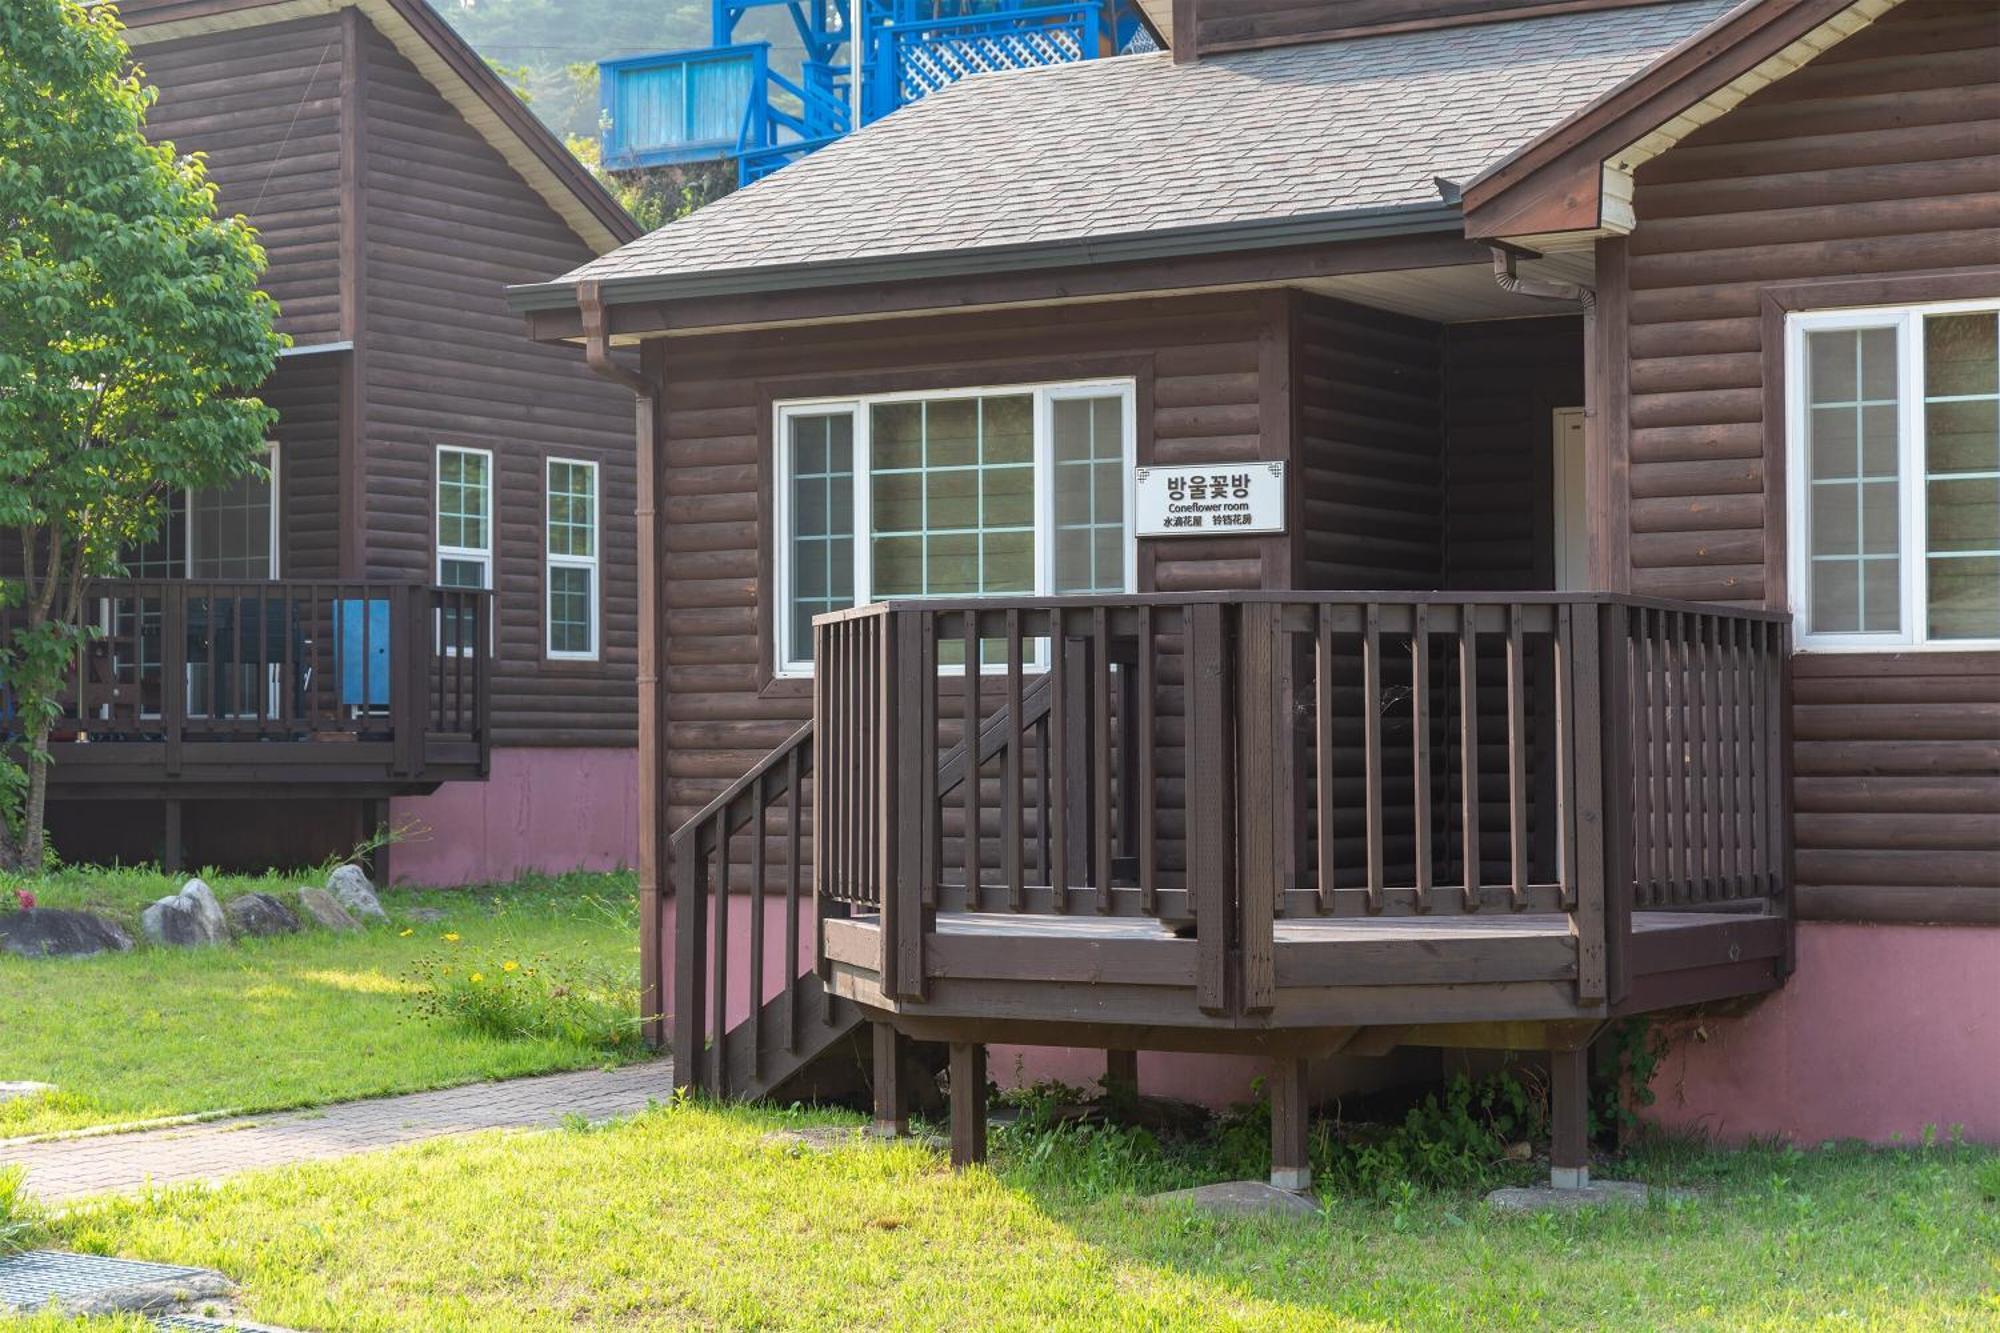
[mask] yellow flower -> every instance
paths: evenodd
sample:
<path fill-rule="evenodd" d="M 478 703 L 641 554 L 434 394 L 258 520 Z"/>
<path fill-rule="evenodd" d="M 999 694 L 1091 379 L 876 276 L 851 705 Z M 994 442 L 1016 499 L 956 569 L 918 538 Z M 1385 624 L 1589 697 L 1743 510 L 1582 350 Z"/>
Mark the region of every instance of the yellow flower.
<path fill-rule="evenodd" d="M 456 943 L 461 939 L 460 935 L 456 932 L 447 932 L 441 937 L 445 942 Z"/>
<path fill-rule="evenodd" d="M 482 973 L 474 972 L 470 974 L 469 979 L 471 983 L 476 984 L 483 983 L 484 977 Z"/>
<path fill-rule="evenodd" d="M 520 966 L 518 962 L 513 960 L 508 960 L 503 963 L 502 968 L 503 972 L 512 973 L 519 970 Z"/>
<path fill-rule="evenodd" d="M 413 934 L 413 928 L 406 928 L 399 932 L 399 937 L 407 938 Z"/>

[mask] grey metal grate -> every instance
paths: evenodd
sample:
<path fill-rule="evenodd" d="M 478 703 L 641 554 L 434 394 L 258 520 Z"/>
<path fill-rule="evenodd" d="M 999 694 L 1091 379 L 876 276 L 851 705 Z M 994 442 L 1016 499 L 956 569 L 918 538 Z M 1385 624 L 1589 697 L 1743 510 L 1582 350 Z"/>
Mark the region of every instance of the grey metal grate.
<path fill-rule="evenodd" d="M 186 1281 L 210 1276 L 206 1270 L 59 1251 L 30 1251 L 0 1258 L 0 1310 L 32 1311 L 42 1309 L 52 1300 L 68 1300 L 96 1295 L 107 1290 L 146 1284 Z"/>
<path fill-rule="evenodd" d="M 183 1330 L 194 1333 L 289 1333 L 273 1326 L 240 1322 L 194 1314 L 167 1314 L 149 1316 L 158 1328 L 169 1330 Z"/>

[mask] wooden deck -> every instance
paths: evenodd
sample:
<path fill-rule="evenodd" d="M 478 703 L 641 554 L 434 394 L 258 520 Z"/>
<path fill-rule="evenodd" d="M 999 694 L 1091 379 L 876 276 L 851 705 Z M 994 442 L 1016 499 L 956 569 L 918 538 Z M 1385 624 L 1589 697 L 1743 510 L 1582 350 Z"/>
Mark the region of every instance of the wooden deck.
<path fill-rule="evenodd" d="M 1607 594 L 1286 593 L 886 603 L 816 621 L 814 720 L 672 837 L 674 917 L 648 904 L 646 984 L 661 986 L 670 937 L 677 1079 L 719 1095 L 769 1093 L 860 1022 L 875 1024 L 877 1067 L 896 1069 L 895 1042 L 917 1038 L 953 1047 L 953 1090 L 982 1088 L 985 1043 L 1249 1053 L 1270 1057 L 1290 1136 L 1282 1156 L 1302 1161 L 1305 1061 L 1329 1054 L 1382 1054 L 1404 1044 L 1547 1051 L 1570 1160 L 1580 1152 L 1586 1048 L 1612 1018 L 1773 990 L 1791 970 L 1789 775 L 1781 733 L 1788 687 L 1786 617 Z M 772 996 L 750 1022 L 723 1023 L 735 995 Z M 770 977 L 770 960 L 810 954 L 812 972 Z M 972 1135 L 977 1107 L 953 1106 Z"/>
<path fill-rule="evenodd" d="M 445 781 L 484 778 L 489 764 L 491 593 L 381 581 L 229 581 L 164 579 L 101 582 L 91 590 L 95 634 L 70 672 L 51 739 L 51 796 L 64 800 L 146 800 L 371 797 L 431 791 Z M 9 699 L 0 699 L 0 735 L 15 715 Z"/>
<path fill-rule="evenodd" d="M 1787 931 L 1782 917 L 1741 912 L 1663 911 L 1635 914 L 1632 939 L 1633 995 L 1623 1006 L 1577 999 L 1578 943 L 1568 916 L 1558 913 L 1450 917 L 1310 918 L 1279 921 L 1274 928 L 1276 993 L 1270 1008 L 1253 1014 L 1207 1014 L 1193 999 L 1198 950 L 1190 934 L 1148 919 L 940 912 L 926 935 L 926 996 L 920 1003 L 899 999 L 884 988 L 881 974 L 882 920 L 879 914 L 827 921 L 824 940 L 834 992 L 929 1040 L 977 1032 L 986 1040 L 1222 1051 L 1271 1048 L 1275 1036 L 1327 1054 L 1348 1045 L 1361 1029 L 1398 1029 L 1395 1044 L 1424 1044 L 1440 1025 L 1574 1024 L 1667 1004 L 1688 1004 L 1777 987 Z M 1486 1044 L 1479 1033 L 1442 1034 L 1454 1044 Z"/>

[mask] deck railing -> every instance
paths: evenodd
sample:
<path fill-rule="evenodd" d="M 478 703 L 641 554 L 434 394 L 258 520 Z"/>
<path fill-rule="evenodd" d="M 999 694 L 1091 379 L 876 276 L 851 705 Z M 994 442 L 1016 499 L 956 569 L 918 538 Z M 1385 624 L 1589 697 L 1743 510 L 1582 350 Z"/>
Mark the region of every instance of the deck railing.
<path fill-rule="evenodd" d="M 245 581 L 193 579 L 100 581 L 89 586 L 86 602 L 90 635 L 64 681 L 55 741 L 160 743 L 172 750 L 193 742 L 355 740 L 393 743 L 395 772 L 421 771 L 427 742 L 485 742 L 490 696 L 488 680 L 493 639 L 492 596 L 487 591 L 367 581 Z M 18 709 L 0 680 L 0 731 L 18 731 Z M 0 613 L 0 636 L 11 640 L 19 612 Z"/>
<path fill-rule="evenodd" d="M 1294 916 L 1566 912 L 1578 942 L 1579 999 L 1618 998 L 1632 911 L 1706 904 L 1740 911 L 1783 897 L 1788 839 L 1782 730 L 1787 618 L 1774 614 L 1593 594 L 1278 593 L 882 604 L 819 618 L 815 641 L 822 796 L 814 882 L 820 902 L 882 916 L 884 989 L 911 1000 L 924 995 L 926 922 L 937 910 L 1133 914 L 1191 926 L 1199 945 L 1198 998 L 1213 1013 L 1255 1013 L 1274 1003 L 1274 925 Z M 945 789 L 938 759 L 983 736 L 971 777 Z M 1023 703 L 1035 688 L 1046 691 L 1040 716 Z"/>

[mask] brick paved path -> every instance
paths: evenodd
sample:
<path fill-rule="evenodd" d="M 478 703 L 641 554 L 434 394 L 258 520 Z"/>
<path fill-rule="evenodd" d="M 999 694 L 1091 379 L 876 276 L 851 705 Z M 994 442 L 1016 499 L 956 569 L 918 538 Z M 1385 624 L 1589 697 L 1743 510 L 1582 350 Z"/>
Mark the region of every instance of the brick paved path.
<path fill-rule="evenodd" d="M 50 1203 L 102 1193 L 138 1191 L 149 1183 L 161 1185 L 218 1179 L 243 1170 L 348 1155 L 436 1137 L 499 1128 L 550 1126 L 573 1114 L 597 1120 L 644 1110 L 649 1100 L 666 1100 L 672 1089 L 671 1061 L 657 1060 L 609 1071 L 595 1070 L 472 1085 L 455 1089 L 332 1105 L 322 1109 L 254 1116 L 140 1132 L 22 1144 L 0 1140 L 0 1163 L 25 1166 L 29 1192 Z"/>

